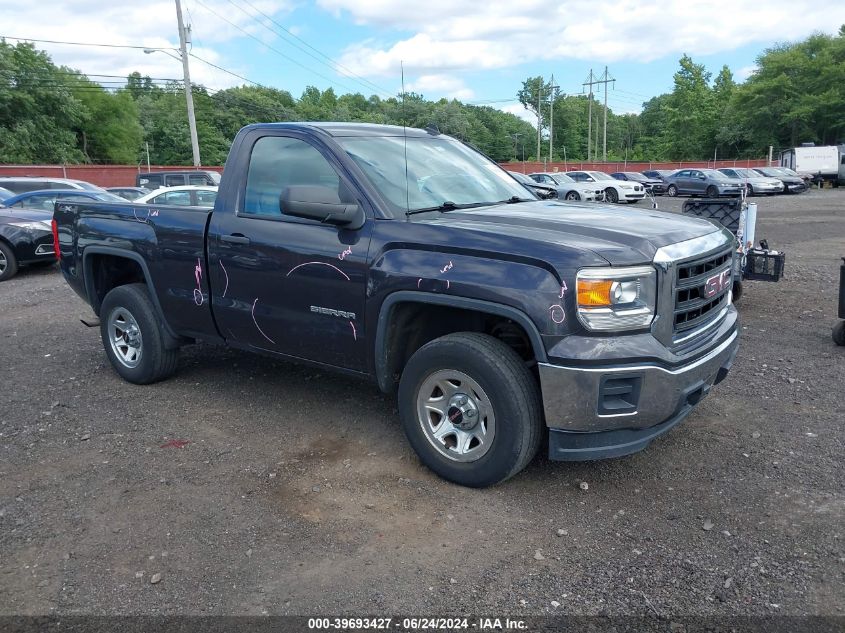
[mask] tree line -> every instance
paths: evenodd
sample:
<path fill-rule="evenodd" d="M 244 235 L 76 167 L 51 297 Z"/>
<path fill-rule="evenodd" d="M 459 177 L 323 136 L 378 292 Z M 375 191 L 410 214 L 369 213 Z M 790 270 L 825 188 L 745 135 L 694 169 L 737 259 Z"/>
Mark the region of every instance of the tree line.
<path fill-rule="evenodd" d="M 764 156 L 770 145 L 780 149 L 806 142 L 833 144 L 845 140 L 845 25 L 837 35 L 815 34 L 800 42 L 773 46 L 758 55 L 756 69 L 743 83 L 736 82 L 730 69 L 725 65 L 715 77 L 686 54 L 680 59 L 672 90 L 644 102 L 640 114 L 607 112 L 607 160 L 700 160 L 714 155 L 735 158 Z M 102 163 L 135 164 L 146 161 L 147 147 L 152 164 L 191 164 L 191 152 L 182 82 L 156 80 L 133 73 L 127 78 L 90 79 L 79 71 L 54 64 L 48 54 L 27 43 L 10 44 L 0 39 L 0 163 Z M 337 95 L 333 89 L 306 88 L 297 99 L 286 90 L 246 85 L 216 91 L 193 86 L 197 126 L 203 164 L 223 164 L 236 131 L 246 124 L 264 121 L 354 121 L 422 127 L 434 125 L 441 131 L 471 143 L 497 161 L 535 158 L 537 126 L 493 107 L 443 99 L 433 101 L 413 92 L 388 98 L 358 94 Z M 551 95 L 551 86 L 540 77 L 526 78 L 516 97 L 538 118 L 544 143 L 543 156 L 548 156 L 549 127 L 554 119 L 552 159 L 586 160 L 589 95 Z M 593 96 L 592 157 L 601 156 L 603 105 Z"/>

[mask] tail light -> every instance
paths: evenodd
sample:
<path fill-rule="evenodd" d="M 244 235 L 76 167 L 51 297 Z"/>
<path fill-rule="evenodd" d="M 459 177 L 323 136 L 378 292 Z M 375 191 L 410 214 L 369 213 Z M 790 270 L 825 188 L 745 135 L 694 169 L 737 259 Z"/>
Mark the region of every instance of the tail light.
<path fill-rule="evenodd" d="M 59 241 L 57 221 L 54 218 L 51 222 L 54 249 L 57 260 L 61 260 L 61 254 Z"/>

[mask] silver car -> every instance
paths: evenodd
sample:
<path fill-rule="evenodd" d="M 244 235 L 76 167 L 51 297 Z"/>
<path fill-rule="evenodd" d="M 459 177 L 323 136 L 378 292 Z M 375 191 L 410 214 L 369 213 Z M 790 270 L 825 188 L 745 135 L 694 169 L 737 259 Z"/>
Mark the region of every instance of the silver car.
<path fill-rule="evenodd" d="M 577 182 L 565 174 L 557 172 L 553 173 L 548 173 L 538 172 L 529 174 L 530 178 L 539 183 L 555 187 L 558 193 L 558 198 L 570 201 L 577 201 L 581 200 L 590 201 L 604 201 L 604 190 L 588 183 L 581 183 Z"/>
<path fill-rule="evenodd" d="M 681 169 L 666 178 L 667 194 L 671 197 L 679 195 L 704 196 L 711 198 L 717 198 L 723 196 L 732 196 L 737 197 L 742 195 L 745 186 L 742 180 L 730 177 L 715 169 Z"/>
<path fill-rule="evenodd" d="M 784 185 L 782 181 L 776 178 L 764 176 L 754 170 L 746 168 L 720 168 L 719 171 L 728 176 L 734 178 L 741 180 L 746 183 L 746 194 L 749 196 L 757 194 L 764 195 L 770 195 L 783 193 Z"/>

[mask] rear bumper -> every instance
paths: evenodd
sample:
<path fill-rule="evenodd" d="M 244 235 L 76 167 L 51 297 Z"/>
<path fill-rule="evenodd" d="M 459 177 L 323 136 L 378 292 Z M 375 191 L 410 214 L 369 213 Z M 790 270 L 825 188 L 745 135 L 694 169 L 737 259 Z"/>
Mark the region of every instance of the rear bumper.
<path fill-rule="evenodd" d="M 651 440 L 666 432 L 685 418 L 712 387 L 727 376 L 738 350 L 738 330 L 734 327 L 726 338 L 704 354 L 681 365 L 669 367 L 651 363 L 629 364 L 622 362 L 598 366 L 580 367 L 540 364 L 539 371 L 550 441 L 549 455 L 551 459 L 580 461 L 625 455 L 645 448 Z"/>

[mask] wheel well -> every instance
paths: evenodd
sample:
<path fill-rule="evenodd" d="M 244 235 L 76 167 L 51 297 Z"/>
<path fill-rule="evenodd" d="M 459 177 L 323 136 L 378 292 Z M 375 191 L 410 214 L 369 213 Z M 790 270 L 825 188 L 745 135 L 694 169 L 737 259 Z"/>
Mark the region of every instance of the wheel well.
<path fill-rule="evenodd" d="M 93 291 L 89 297 L 95 313 L 99 314 L 99 310 L 103 300 L 110 290 L 118 286 L 134 283 L 146 283 L 146 279 L 140 264 L 132 259 L 106 254 L 92 254 L 87 260 L 87 266 L 86 277 L 90 280 L 89 292 Z"/>
<path fill-rule="evenodd" d="M 444 335 L 456 332 L 476 332 L 488 334 L 502 341 L 517 352 L 530 368 L 536 366 L 536 359 L 530 336 L 520 324 L 504 316 L 500 315 L 448 306 L 409 302 L 402 302 L 393 306 L 384 341 L 384 349 L 377 352 L 384 354 L 384 378 L 382 388 L 389 391 L 397 384 L 403 368 L 412 355 L 425 344 Z"/>

